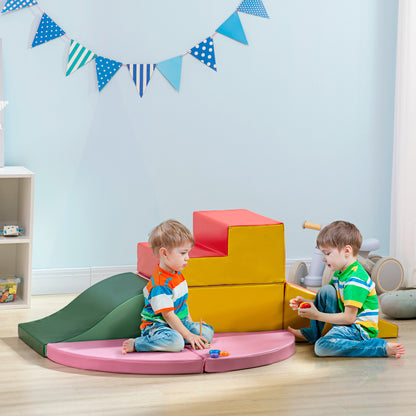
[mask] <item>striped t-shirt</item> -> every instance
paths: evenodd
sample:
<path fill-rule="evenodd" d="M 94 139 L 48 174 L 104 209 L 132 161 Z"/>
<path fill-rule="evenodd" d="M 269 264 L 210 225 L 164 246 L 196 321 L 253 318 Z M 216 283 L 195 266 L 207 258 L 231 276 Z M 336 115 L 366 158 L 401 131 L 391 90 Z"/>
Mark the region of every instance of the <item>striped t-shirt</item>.
<path fill-rule="evenodd" d="M 156 322 L 166 322 L 162 316 L 162 312 L 169 311 L 174 311 L 177 316 L 182 320 L 188 317 L 188 312 L 187 300 L 188 296 L 188 288 L 186 280 L 180 272 L 176 274 L 169 273 L 158 266 L 143 291 L 145 301 L 145 305 L 141 313 L 142 321 L 140 328 L 142 331 L 146 326 Z"/>
<path fill-rule="evenodd" d="M 335 288 L 337 292 L 339 307 L 343 313 L 346 306 L 353 306 L 358 308 L 355 324 L 360 325 L 369 335 L 371 339 L 378 335 L 378 323 L 379 307 L 374 283 L 370 278 L 361 264 L 357 261 L 342 272 L 339 271 L 335 272 L 333 277 L 330 282 Z"/>

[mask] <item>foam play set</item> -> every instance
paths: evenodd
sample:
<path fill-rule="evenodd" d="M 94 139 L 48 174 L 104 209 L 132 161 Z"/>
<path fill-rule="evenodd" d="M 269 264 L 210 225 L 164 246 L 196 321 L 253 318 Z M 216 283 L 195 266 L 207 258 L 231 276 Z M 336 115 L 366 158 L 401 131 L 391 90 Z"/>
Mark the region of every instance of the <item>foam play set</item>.
<path fill-rule="evenodd" d="M 121 347 L 123 339 L 139 337 L 140 312 L 144 304 L 143 289 L 158 262 L 147 243 L 139 243 L 137 247 L 137 274 L 125 273 L 108 278 L 90 287 L 61 310 L 40 320 L 19 324 L 19 337 L 40 354 L 60 364 L 83 369 L 125 373 L 150 374 L 162 374 L 220 372 L 247 368 L 274 363 L 289 357 L 295 352 L 294 336 L 284 329 L 289 325 L 298 328 L 309 325 L 307 319 L 300 318 L 289 306 L 289 299 L 299 295 L 312 300 L 316 293 L 306 288 L 285 281 L 284 227 L 282 223 L 243 209 L 231 210 L 194 212 L 193 227 L 195 246 L 191 251 L 188 265 L 184 272 L 189 286 L 189 306 L 194 321 L 202 319 L 214 327 L 215 335 L 209 350 L 193 350 L 188 348 L 178 353 L 140 353 L 122 354 Z M 396 325 L 380 320 L 380 338 L 398 337 L 398 329 Z M 211 350 L 220 350 L 219 356 L 212 357 Z"/>

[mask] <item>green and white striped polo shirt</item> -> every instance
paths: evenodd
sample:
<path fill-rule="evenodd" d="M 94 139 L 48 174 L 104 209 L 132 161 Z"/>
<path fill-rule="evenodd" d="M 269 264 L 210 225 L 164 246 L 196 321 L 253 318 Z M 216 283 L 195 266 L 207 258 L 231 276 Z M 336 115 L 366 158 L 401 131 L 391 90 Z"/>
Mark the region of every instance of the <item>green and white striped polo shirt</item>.
<path fill-rule="evenodd" d="M 343 313 L 346 306 L 354 306 L 358 308 L 355 324 L 360 325 L 369 334 L 370 338 L 378 336 L 378 324 L 379 308 L 375 285 L 361 264 L 357 260 L 342 272 L 339 271 L 335 272 L 330 284 L 334 286 L 337 292 L 339 307 Z"/>

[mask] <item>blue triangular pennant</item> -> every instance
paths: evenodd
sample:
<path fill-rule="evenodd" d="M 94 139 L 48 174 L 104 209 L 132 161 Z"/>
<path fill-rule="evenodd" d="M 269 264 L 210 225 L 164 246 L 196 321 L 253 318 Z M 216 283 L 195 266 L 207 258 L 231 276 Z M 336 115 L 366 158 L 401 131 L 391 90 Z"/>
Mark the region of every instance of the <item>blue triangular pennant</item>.
<path fill-rule="evenodd" d="M 150 81 L 151 77 L 156 66 L 156 64 L 127 64 L 127 67 L 139 93 L 140 97 L 143 97 L 144 92 L 147 86 Z"/>
<path fill-rule="evenodd" d="M 214 46 L 213 37 L 208 37 L 203 41 L 192 48 L 189 52 L 197 59 L 215 71 L 217 71 L 216 64 Z"/>
<path fill-rule="evenodd" d="M 3 8 L 1 13 L 5 13 L 19 9 L 32 6 L 37 4 L 39 3 L 35 0 L 7 0 Z"/>
<path fill-rule="evenodd" d="M 34 39 L 32 43 L 32 47 L 35 47 L 39 45 L 47 42 L 62 36 L 66 33 L 45 13 L 43 13 L 42 17 L 40 22 Z"/>
<path fill-rule="evenodd" d="M 255 15 L 260 17 L 269 18 L 269 17 L 263 3 L 262 4 L 262 0 L 243 0 L 240 5 L 237 9 L 238 12 L 243 12 L 248 14 Z"/>
<path fill-rule="evenodd" d="M 165 77 L 177 91 L 179 91 L 181 76 L 182 61 L 183 57 L 178 55 L 177 57 L 166 60 L 158 63 L 157 68 Z"/>
<path fill-rule="evenodd" d="M 242 43 L 247 45 L 248 44 L 241 22 L 237 12 L 235 12 L 215 31 L 229 37 Z"/>
<path fill-rule="evenodd" d="M 97 56 L 95 60 L 96 62 L 96 67 L 98 86 L 100 92 L 104 87 L 111 79 L 120 68 L 122 65 L 122 63 L 109 59 Z"/>

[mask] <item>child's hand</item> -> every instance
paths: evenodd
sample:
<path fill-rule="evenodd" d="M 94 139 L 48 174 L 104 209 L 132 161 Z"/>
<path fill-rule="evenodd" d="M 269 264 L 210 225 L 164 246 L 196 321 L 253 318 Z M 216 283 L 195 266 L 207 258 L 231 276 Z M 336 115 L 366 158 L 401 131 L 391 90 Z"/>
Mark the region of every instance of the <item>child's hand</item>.
<path fill-rule="evenodd" d="M 289 304 L 289 305 L 292 309 L 293 310 L 298 310 L 300 304 L 305 301 L 305 299 L 299 296 L 295 297 L 297 298 L 290 299 Z"/>
<path fill-rule="evenodd" d="M 209 344 L 206 338 L 198 335 L 191 333 L 190 334 L 186 339 L 190 344 L 193 349 L 203 349 L 207 348 Z"/>
<path fill-rule="evenodd" d="M 305 318 L 317 320 L 317 314 L 319 314 L 319 312 L 313 303 L 314 302 L 309 301 L 307 302 L 311 305 L 309 307 L 305 308 L 298 307 L 298 315 L 303 318 Z"/>

